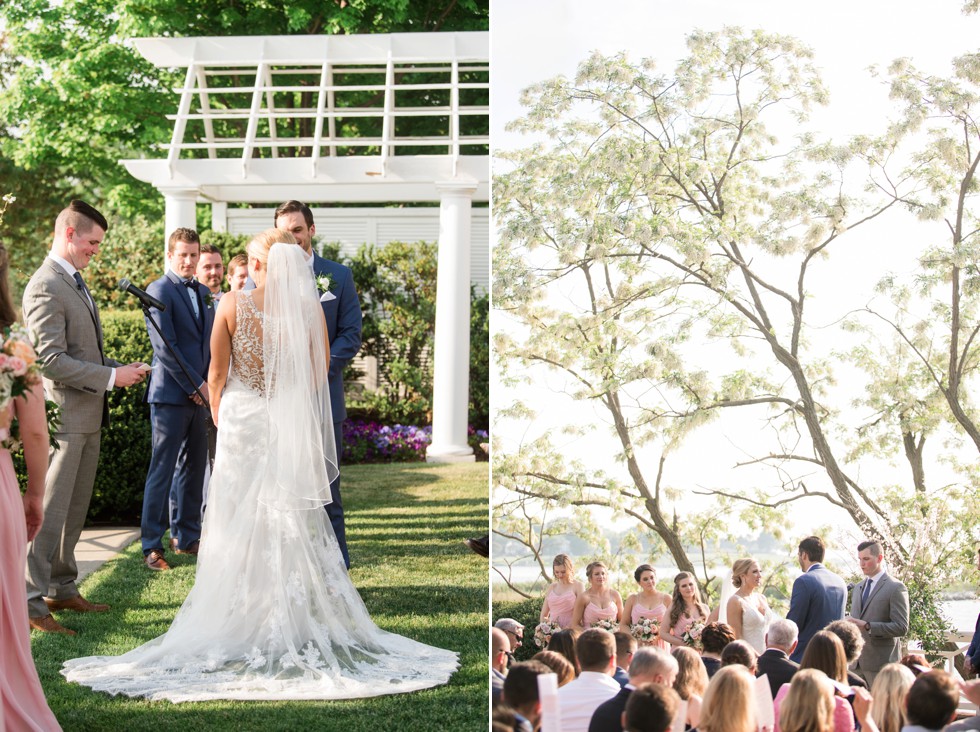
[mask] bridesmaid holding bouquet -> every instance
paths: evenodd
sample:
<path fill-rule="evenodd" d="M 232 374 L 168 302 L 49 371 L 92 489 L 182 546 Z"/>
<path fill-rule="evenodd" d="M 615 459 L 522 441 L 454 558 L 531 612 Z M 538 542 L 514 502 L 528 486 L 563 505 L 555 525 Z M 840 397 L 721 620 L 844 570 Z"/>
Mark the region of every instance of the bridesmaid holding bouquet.
<path fill-rule="evenodd" d="M 657 576 L 654 568 L 649 564 L 642 564 L 635 569 L 634 577 L 641 590 L 630 595 L 625 602 L 620 630 L 633 635 L 640 645 L 652 646 L 668 650 L 671 646 L 661 638 L 661 629 L 664 625 L 664 621 L 672 602 L 671 596 L 656 589 Z"/>
<path fill-rule="evenodd" d="M 574 579 L 574 571 L 572 562 L 568 554 L 558 554 L 553 561 L 553 572 L 555 580 L 546 590 L 544 603 L 540 614 L 539 623 L 549 622 L 557 625 L 559 629 L 571 628 L 573 613 L 578 596 L 584 591 L 584 584 Z"/>
<path fill-rule="evenodd" d="M 675 576 L 673 595 L 667 622 L 667 629 L 662 631 L 662 638 L 673 646 L 688 646 L 700 651 L 699 628 L 703 628 L 707 621 L 709 613 L 709 607 L 702 602 L 694 576 L 688 572 L 681 572 Z M 684 639 L 687 633 L 691 642 Z M 688 633 L 693 629 L 694 633 Z"/>
<path fill-rule="evenodd" d="M 586 570 L 589 587 L 578 596 L 573 612 L 572 624 L 575 629 L 584 630 L 594 627 L 602 628 L 612 632 L 618 629 L 619 621 L 623 614 L 623 604 L 620 594 L 609 586 L 609 580 L 607 569 L 603 563 L 597 561 L 589 564 Z"/>

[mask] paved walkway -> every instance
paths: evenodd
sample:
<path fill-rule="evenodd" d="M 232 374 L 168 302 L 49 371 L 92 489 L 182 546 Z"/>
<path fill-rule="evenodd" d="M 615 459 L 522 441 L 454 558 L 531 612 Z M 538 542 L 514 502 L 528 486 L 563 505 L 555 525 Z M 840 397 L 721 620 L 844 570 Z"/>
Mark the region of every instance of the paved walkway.
<path fill-rule="evenodd" d="M 81 580 L 99 568 L 102 564 L 139 539 L 140 533 L 139 527 L 96 527 L 83 529 L 79 542 L 76 546 L 75 555 L 77 561 L 79 573 L 78 579 Z"/>

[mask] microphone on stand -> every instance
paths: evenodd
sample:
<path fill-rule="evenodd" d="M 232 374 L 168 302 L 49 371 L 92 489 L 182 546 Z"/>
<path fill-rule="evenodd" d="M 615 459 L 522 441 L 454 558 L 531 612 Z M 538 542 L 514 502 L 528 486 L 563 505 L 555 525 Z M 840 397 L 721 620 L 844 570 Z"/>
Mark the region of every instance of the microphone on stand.
<path fill-rule="evenodd" d="M 129 279 L 123 277 L 118 284 L 118 289 L 129 293 L 135 296 L 145 308 L 153 307 L 161 311 L 165 311 L 166 307 L 162 302 L 147 293 L 143 290 L 133 285 Z"/>

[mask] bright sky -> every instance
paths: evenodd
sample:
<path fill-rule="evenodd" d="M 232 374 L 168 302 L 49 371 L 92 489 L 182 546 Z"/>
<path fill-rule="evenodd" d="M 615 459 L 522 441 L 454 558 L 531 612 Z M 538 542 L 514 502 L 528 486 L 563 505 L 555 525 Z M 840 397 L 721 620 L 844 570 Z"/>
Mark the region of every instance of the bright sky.
<path fill-rule="evenodd" d="M 610 55 L 626 49 L 634 60 L 655 58 L 660 72 L 669 73 L 678 59 L 686 55 L 685 37 L 695 28 L 713 30 L 730 24 L 796 36 L 814 49 L 816 63 L 831 94 L 831 106 L 813 116 L 823 132 L 839 140 L 851 133 L 880 131 L 891 108 L 883 82 L 873 78 L 866 68 L 874 64 L 885 67 L 896 57 L 910 56 L 917 67 L 928 73 L 948 74 L 953 57 L 980 50 L 980 15 L 962 16 L 960 0 L 937 0 L 928 4 L 917 0 L 863 0 L 859 2 L 835 0 L 819 5 L 764 0 L 671 2 L 622 0 L 599 4 L 577 0 L 494 0 L 490 19 L 493 66 L 491 90 L 493 150 L 515 149 L 530 142 L 503 127 L 523 113 L 517 96 L 527 85 L 561 74 L 572 77 L 578 64 L 594 49 Z M 911 241 L 897 220 L 890 229 L 880 229 L 854 254 L 852 271 L 865 274 L 861 281 L 832 283 L 835 289 L 853 298 L 845 307 L 858 307 L 867 302 L 874 281 L 882 274 L 881 260 L 900 267 L 895 248 L 905 244 L 907 253 L 923 243 L 920 235 Z M 541 379 L 534 390 L 520 393 L 544 407 L 549 417 L 531 424 L 509 423 L 494 426 L 502 448 L 513 449 L 520 440 L 566 422 L 587 419 L 580 407 L 575 411 L 556 393 L 562 384 L 554 379 Z M 731 445 L 730 432 L 744 428 L 720 422 L 704 432 L 701 441 L 678 462 L 692 465 L 713 458 L 719 469 L 730 473 L 732 464 L 746 455 Z M 609 467 L 601 455 L 613 452 L 615 444 L 594 433 L 587 438 L 556 438 L 570 454 L 595 456 L 589 461 Z M 807 528 L 834 521 L 834 514 L 813 500 L 806 504 L 806 517 L 796 516 Z M 722 485 L 726 478 L 702 474 L 692 479 L 695 485 Z M 494 404 L 508 404 L 512 395 L 495 385 Z M 688 484 L 680 466 L 672 478 L 677 485 Z M 495 328 L 507 327 L 506 319 L 495 316 Z M 824 322 L 832 322 L 841 312 L 830 310 Z M 821 282 L 819 271 L 813 285 Z"/>

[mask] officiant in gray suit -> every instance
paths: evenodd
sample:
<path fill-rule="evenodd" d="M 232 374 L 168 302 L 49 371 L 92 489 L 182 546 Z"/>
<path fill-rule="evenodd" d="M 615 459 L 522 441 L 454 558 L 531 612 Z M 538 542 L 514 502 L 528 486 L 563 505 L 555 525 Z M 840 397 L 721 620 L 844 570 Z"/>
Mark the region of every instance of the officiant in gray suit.
<path fill-rule="evenodd" d="M 145 373 L 140 363 L 123 365 L 105 355 L 98 308 L 80 273 L 98 253 L 108 227 L 105 217 L 83 201 L 74 201 L 58 215 L 51 250 L 28 284 L 23 296 L 23 316 L 44 370 L 44 395 L 61 407 L 61 423 L 55 435 L 60 447 L 50 453 L 43 507 L 43 525 L 27 551 L 27 592 L 31 627 L 40 631 L 75 634 L 52 618 L 51 611 L 100 612 L 109 608 L 82 598 L 75 584 L 78 572 L 74 551 L 86 518 L 99 459 L 101 428 L 108 425 L 108 392 L 114 388 L 127 387 L 143 381 Z"/>
<path fill-rule="evenodd" d="M 907 634 L 909 627 L 909 596 L 906 586 L 900 581 L 890 576 L 883 567 L 883 552 L 880 544 L 873 541 L 865 541 L 858 545 L 858 559 L 865 579 L 853 586 L 851 598 L 851 612 L 845 619 L 855 624 L 861 631 L 865 641 L 864 647 L 856 663 L 856 670 L 866 681 L 870 689 L 878 672 L 887 664 L 901 659 L 901 639 Z"/>

